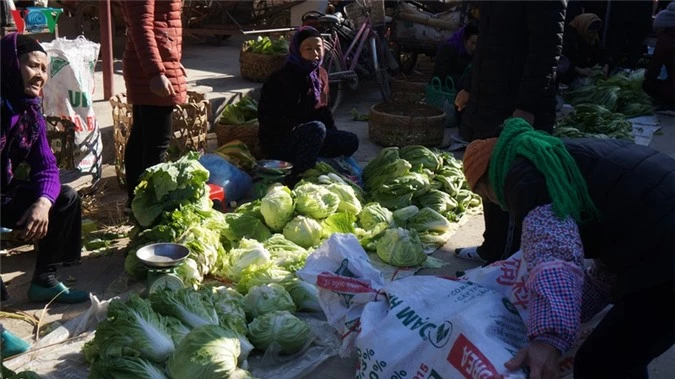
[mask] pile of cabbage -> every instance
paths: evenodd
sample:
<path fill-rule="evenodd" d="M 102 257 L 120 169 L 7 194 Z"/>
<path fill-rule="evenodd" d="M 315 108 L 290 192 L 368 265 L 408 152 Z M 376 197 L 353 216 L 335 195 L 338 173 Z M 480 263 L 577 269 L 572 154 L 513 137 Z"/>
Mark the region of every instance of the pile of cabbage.
<path fill-rule="evenodd" d="M 204 286 L 198 291 L 188 287 L 175 292 L 166 290 L 151 294 L 148 300 L 133 294 L 127 301 L 113 300 L 109 305 L 107 318 L 98 325 L 94 338 L 83 346 L 84 358 L 91 364 L 89 377 L 94 379 L 121 378 L 183 379 L 204 378 L 253 378 L 247 370 L 247 357 L 254 348 L 264 351 L 271 349 L 280 354 L 291 354 L 299 352 L 311 342 L 309 325 L 292 314 L 297 308 L 290 294 L 283 286 L 272 284 L 253 287 L 244 297 L 232 288 Z"/>

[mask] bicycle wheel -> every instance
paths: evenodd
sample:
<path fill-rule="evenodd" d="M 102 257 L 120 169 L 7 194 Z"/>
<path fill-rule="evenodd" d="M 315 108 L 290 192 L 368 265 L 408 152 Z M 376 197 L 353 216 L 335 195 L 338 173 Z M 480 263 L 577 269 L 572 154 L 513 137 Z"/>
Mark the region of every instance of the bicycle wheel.
<path fill-rule="evenodd" d="M 373 33 L 370 41 L 372 58 L 375 69 L 376 78 L 378 82 L 383 102 L 388 102 L 391 94 L 390 85 L 390 76 L 387 61 L 387 57 L 384 49 L 388 48 L 381 40 L 377 33 Z"/>
<path fill-rule="evenodd" d="M 342 100 L 344 93 L 344 84 L 342 79 L 331 79 L 331 73 L 340 72 L 345 70 L 337 52 L 330 42 L 324 41 L 324 56 L 322 66 L 327 72 L 329 77 L 329 107 L 333 113 L 337 110 Z"/>

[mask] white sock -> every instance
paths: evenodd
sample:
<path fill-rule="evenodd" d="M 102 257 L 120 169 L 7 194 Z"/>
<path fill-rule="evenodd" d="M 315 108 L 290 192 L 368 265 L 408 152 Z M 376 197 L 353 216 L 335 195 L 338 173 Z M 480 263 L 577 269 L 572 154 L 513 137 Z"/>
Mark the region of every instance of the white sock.
<path fill-rule="evenodd" d="M 481 258 L 477 252 L 477 246 L 472 246 L 474 247 L 459 248 L 454 250 L 454 255 L 459 258 L 469 260 L 480 262 L 485 262 L 485 260 Z"/>

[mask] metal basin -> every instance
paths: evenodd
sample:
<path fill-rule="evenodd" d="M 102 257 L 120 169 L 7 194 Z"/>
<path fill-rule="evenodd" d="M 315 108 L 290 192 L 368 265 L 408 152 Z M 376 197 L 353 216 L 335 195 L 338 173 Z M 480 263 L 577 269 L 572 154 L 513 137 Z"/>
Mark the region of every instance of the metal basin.
<path fill-rule="evenodd" d="M 178 265 L 189 255 L 189 251 L 187 247 L 183 245 L 174 243 L 156 243 L 154 244 L 147 245 L 137 250 L 136 255 L 143 264 L 150 268 L 170 268 Z"/>

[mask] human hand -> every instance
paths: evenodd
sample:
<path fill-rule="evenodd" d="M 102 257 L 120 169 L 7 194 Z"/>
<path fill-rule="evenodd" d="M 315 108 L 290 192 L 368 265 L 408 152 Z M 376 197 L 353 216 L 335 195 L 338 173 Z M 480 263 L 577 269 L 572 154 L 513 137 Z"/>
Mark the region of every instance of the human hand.
<path fill-rule="evenodd" d="M 48 230 L 49 218 L 49 214 L 52 204 L 46 197 L 41 197 L 27 209 L 17 223 L 17 226 L 21 229 L 18 236 L 23 240 L 31 242 L 36 242 L 46 236 Z"/>
<path fill-rule="evenodd" d="M 164 97 L 172 96 L 176 94 L 176 93 L 172 86 L 170 81 L 163 73 L 154 77 L 150 81 L 150 88 L 152 92 L 159 96 Z"/>
<path fill-rule="evenodd" d="M 509 370 L 516 370 L 524 366 L 528 366 L 530 370 L 529 375 L 529 379 L 557 379 L 559 376 L 559 368 L 560 354 L 557 348 L 545 343 L 533 341 L 529 346 L 522 349 L 510 360 L 505 363 L 505 367 Z"/>
<path fill-rule="evenodd" d="M 459 91 L 456 96 L 454 105 L 457 107 L 458 111 L 462 111 L 466 106 L 468 103 L 470 97 L 470 93 L 464 89 Z"/>
<path fill-rule="evenodd" d="M 513 112 L 512 117 L 515 118 L 519 118 L 523 119 L 531 125 L 533 125 L 535 116 L 531 113 L 523 110 L 521 109 L 517 109 Z"/>

